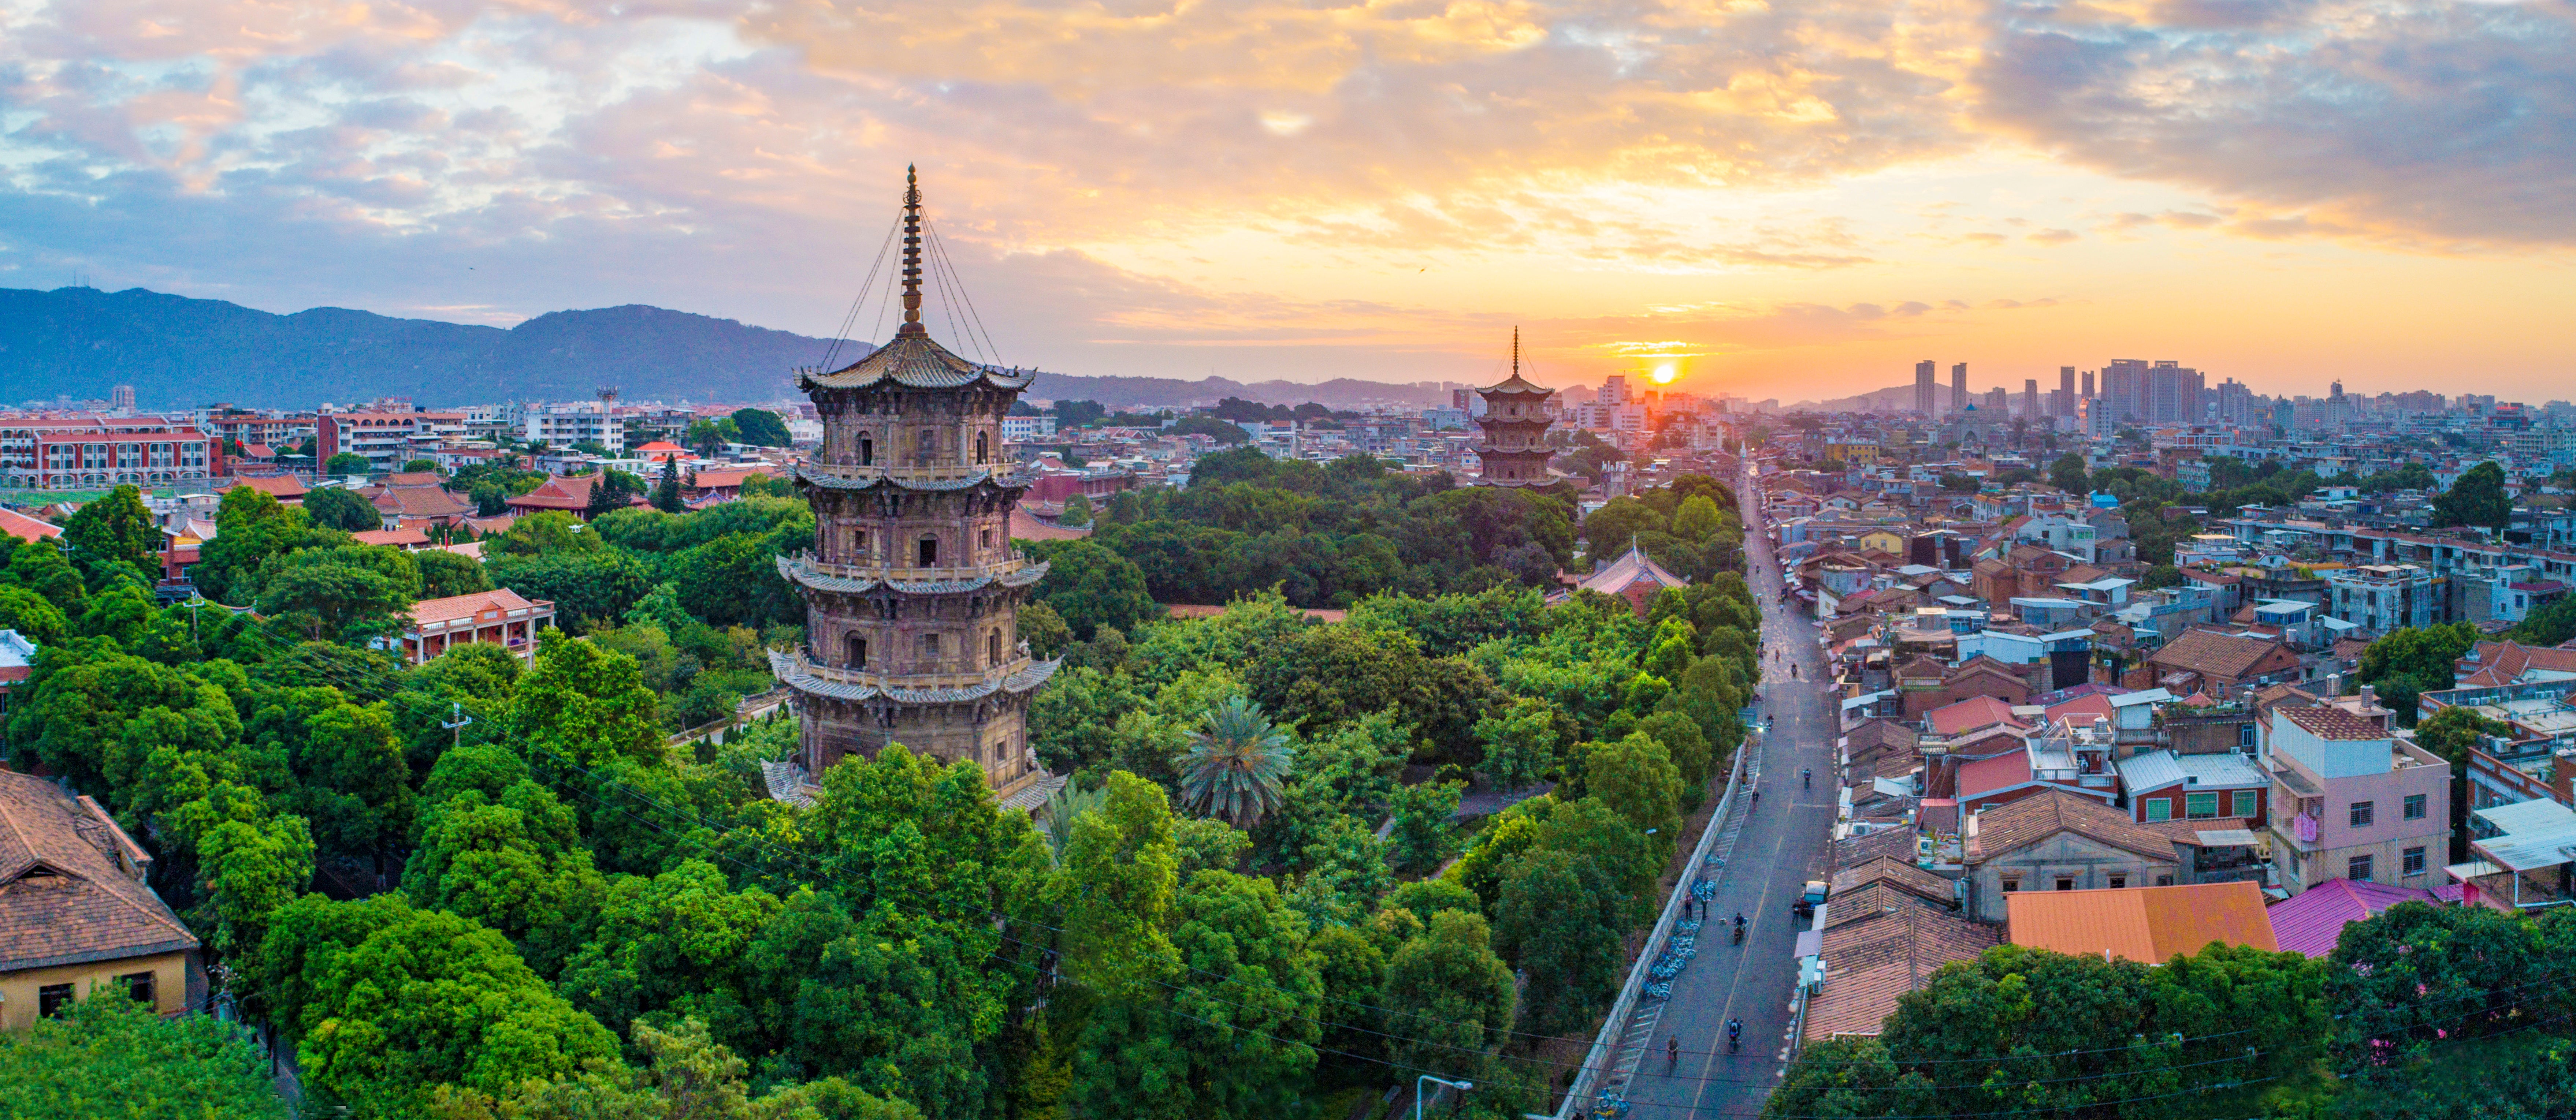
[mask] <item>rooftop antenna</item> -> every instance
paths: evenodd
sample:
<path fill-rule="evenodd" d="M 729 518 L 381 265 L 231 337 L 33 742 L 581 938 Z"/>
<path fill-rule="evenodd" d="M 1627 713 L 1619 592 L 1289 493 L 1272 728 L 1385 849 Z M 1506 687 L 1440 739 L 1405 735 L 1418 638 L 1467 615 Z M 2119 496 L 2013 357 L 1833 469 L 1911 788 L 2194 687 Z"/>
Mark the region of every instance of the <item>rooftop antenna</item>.
<path fill-rule="evenodd" d="M 614 404 L 619 398 L 621 394 L 620 387 L 613 385 L 600 385 L 595 390 L 595 395 L 604 408 Z"/>

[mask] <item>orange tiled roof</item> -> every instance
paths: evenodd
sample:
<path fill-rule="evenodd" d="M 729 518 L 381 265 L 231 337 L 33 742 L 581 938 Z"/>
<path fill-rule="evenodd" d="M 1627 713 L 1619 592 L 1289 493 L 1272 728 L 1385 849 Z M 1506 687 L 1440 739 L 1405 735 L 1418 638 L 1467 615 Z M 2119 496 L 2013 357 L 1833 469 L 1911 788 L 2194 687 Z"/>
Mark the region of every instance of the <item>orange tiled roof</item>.
<path fill-rule="evenodd" d="M 2205 676 L 2240 679 L 2269 653 L 2281 645 L 2277 640 L 2241 638 L 2208 630 L 2190 630 L 2180 635 L 2147 659 L 2163 669 L 2197 672 Z"/>
<path fill-rule="evenodd" d="M 2151 964 L 2198 952 L 2213 941 L 2277 952 L 2278 946 L 2260 887 L 2249 880 L 2225 883 L 2100 890 L 2016 892 L 2006 896 L 2010 942 L 2073 955 L 2109 955 Z"/>

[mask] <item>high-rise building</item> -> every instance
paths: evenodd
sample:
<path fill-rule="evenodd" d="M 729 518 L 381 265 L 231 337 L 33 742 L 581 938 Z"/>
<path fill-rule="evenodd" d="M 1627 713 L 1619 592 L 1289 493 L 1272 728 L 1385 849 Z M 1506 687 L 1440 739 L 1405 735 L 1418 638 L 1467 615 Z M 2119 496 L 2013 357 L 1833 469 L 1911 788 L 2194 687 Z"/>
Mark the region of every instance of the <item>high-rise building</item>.
<path fill-rule="evenodd" d="M 1053 787 L 1032 753 L 1026 728 L 1027 703 L 1060 662 L 1034 660 L 1016 629 L 1017 608 L 1049 567 L 1026 559 L 1012 544 L 1008 522 L 1029 481 L 1015 476 L 1002 447 L 1001 421 L 1035 374 L 963 360 L 930 338 L 921 318 L 920 191 L 908 174 L 903 215 L 903 321 L 892 341 L 838 370 L 806 369 L 797 376 L 822 421 L 823 443 L 796 472 L 796 482 L 816 514 L 812 548 L 776 562 L 808 606 L 805 647 L 771 655 L 771 670 L 793 693 L 801 725 L 800 762 L 814 775 L 852 754 L 871 757 L 893 741 L 946 762 L 971 759 L 1006 805 L 1025 808 Z"/>
<path fill-rule="evenodd" d="M 1595 402 L 1605 406 L 1618 406 L 1632 403 L 1625 375 L 1608 375 Z"/>
<path fill-rule="evenodd" d="M 2075 414 L 2074 407 L 2076 386 L 2075 381 L 2076 369 L 2072 366 L 2061 366 L 2059 373 L 2059 384 L 2052 402 L 2051 414 L 2063 417 L 2071 417 Z"/>
<path fill-rule="evenodd" d="M 1510 487 L 1543 486 L 1552 481 L 1547 469 L 1551 453 L 1545 437 L 1552 422 L 1544 404 L 1552 391 L 1523 380 L 1520 371 L 1518 329 L 1514 330 L 1511 376 L 1503 382 L 1476 391 L 1484 401 L 1483 413 L 1476 421 L 1484 436 L 1477 450 L 1480 464 L 1480 484 Z"/>
<path fill-rule="evenodd" d="M 111 411 L 117 416 L 129 416 L 135 413 L 135 394 L 132 385 L 117 385 L 111 389 Z"/>
<path fill-rule="evenodd" d="M 1937 363 L 1928 359 L 1917 362 L 1916 370 L 1914 411 L 1927 415 L 1933 414 L 1936 383 Z"/>
<path fill-rule="evenodd" d="M 2040 418 L 2038 383 L 2036 379 L 2026 379 L 2021 416 L 2034 420 Z"/>
<path fill-rule="evenodd" d="M 2203 376 L 2197 371 L 2167 360 L 2115 359 L 2102 370 L 2102 396 L 2110 421 L 2125 423 L 2189 423 L 2201 420 Z"/>
<path fill-rule="evenodd" d="M 2082 371 L 2081 378 L 2081 397 L 2089 399 L 2095 397 L 2095 371 Z"/>
<path fill-rule="evenodd" d="M 1950 407 L 1953 412 L 1964 410 L 1970 403 L 1967 390 L 1967 363 L 1962 362 L 1952 365 L 1952 387 L 1950 399 Z"/>

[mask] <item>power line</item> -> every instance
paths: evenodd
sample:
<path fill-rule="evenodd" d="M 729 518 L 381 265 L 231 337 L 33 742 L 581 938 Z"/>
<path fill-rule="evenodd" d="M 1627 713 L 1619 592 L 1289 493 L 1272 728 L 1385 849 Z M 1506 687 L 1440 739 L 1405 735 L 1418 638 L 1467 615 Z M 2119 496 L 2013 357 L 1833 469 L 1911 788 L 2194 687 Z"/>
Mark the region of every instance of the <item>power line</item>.
<path fill-rule="evenodd" d="M 876 256 L 863 280 L 862 286 L 841 323 L 835 337 L 822 359 L 819 368 L 828 373 L 838 350 L 849 335 L 868 295 L 879 277 L 885 257 L 900 226 L 900 219 L 891 224 Z"/>

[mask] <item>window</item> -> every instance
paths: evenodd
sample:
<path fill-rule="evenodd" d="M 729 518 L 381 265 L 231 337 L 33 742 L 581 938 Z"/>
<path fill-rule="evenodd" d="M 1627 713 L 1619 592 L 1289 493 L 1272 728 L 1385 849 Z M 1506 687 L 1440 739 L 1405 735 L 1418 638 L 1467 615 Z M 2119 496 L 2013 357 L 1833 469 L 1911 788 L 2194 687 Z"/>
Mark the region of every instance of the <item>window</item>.
<path fill-rule="evenodd" d="M 938 541 L 936 537 L 926 537 L 919 539 L 917 552 L 918 556 L 917 566 L 926 568 L 938 566 Z"/>
<path fill-rule="evenodd" d="M 935 428 L 922 428 L 916 446 L 917 458 L 925 464 L 935 457 L 938 446 L 938 434 Z"/>
<path fill-rule="evenodd" d="M 2173 877 L 2168 874 L 2155 876 L 2155 885 L 2160 887 L 2173 885 Z"/>
<path fill-rule="evenodd" d="M 2144 813 L 2143 820 L 2150 822 L 2159 822 L 2171 819 L 2172 804 L 2170 798 L 2155 798 L 2142 801 Z"/>
<path fill-rule="evenodd" d="M 155 992 L 155 974 L 150 971 L 121 975 L 115 978 L 125 989 L 128 995 L 135 1000 L 148 1005 L 156 1003 Z"/>
<path fill-rule="evenodd" d="M 987 528 L 979 531 L 979 547 L 988 550 L 992 547 L 993 534 L 991 529 Z"/>
<path fill-rule="evenodd" d="M 38 1013 L 40 1017 L 50 1018 L 55 1016 L 74 999 L 74 986 L 68 983 L 39 986 L 38 992 Z"/>
<path fill-rule="evenodd" d="M 2348 858 L 2347 878 L 2355 880 L 2370 880 L 2373 875 L 2373 855 L 2361 855 Z"/>
<path fill-rule="evenodd" d="M 2125 888 L 2126 882 L 2126 877 L 2122 875 L 2113 875 L 2108 877 L 2108 884 L 2110 889 L 2120 889 Z"/>
<path fill-rule="evenodd" d="M 2239 748 L 2249 750 L 2257 746 L 2257 729 L 2255 724 L 2249 722 L 2239 726 Z"/>
<path fill-rule="evenodd" d="M 2258 816 L 2257 793 L 2251 790 L 2237 790 L 2230 793 L 2231 808 L 2228 815 L 2243 818 L 2250 818 Z"/>
<path fill-rule="evenodd" d="M 867 642 L 865 638 L 857 634 L 846 635 L 845 646 L 848 668 L 864 669 L 867 665 Z"/>
<path fill-rule="evenodd" d="M 2402 875 L 2413 876 L 2424 873 L 2426 866 L 2426 848 L 2418 846 L 2405 849 L 2402 854 Z"/>
<path fill-rule="evenodd" d="M 2002 890 L 2005 892 L 2018 892 L 2021 885 L 2020 880 L 2013 878 L 2007 878 L 2002 881 Z"/>
<path fill-rule="evenodd" d="M 988 667 L 998 667 L 1002 661 L 1002 645 L 1000 632 L 997 628 L 988 633 L 987 649 L 988 659 Z"/>
<path fill-rule="evenodd" d="M 2349 823 L 2351 827 L 2358 828 L 2367 827 L 2373 824 L 2375 813 L 2375 802 L 2368 801 L 2352 802 L 2349 808 Z"/>
<path fill-rule="evenodd" d="M 2075 889 L 2076 879 L 2069 877 L 2058 877 L 2055 881 L 2055 889 L 2059 891 L 2071 891 Z"/>
<path fill-rule="evenodd" d="M 2218 817 L 2219 807 L 2219 796 L 2215 791 L 2204 793 L 2190 793 L 2185 796 L 2186 808 L 2186 817 L 2190 819 L 2208 819 Z"/>
<path fill-rule="evenodd" d="M 2402 815 L 2405 820 L 2423 819 L 2427 814 L 2427 794 L 2406 795 L 2403 801 Z"/>
<path fill-rule="evenodd" d="M 989 462 L 989 451 L 988 434 L 980 431 L 976 434 L 975 453 L 975 462 L 980 465 Z"/>
<path fill-rule="evenodd" d="M 860 465 L 873 465 L 874 451 L 872 438 L 863 432 L 858 439 L 858 460 Z"/>
<path fill-rule="evenodd" d="M 934 633 L 926 633 L 918 636 L 916 646 L 918 656 L 925 659 L 935 659 L 940 656 L 941 650 L 940 634 Z"/>

